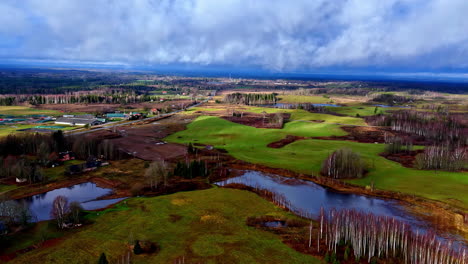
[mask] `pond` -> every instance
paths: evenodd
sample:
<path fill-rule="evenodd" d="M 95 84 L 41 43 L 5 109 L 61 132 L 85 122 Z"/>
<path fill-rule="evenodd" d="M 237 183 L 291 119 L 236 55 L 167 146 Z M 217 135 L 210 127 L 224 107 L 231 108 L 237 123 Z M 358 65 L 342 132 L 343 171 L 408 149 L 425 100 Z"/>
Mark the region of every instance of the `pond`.
<path fill-rule="evenodd" d="M 80 202 L 82 206 L 85 210 L 94 210 L 104 208 L 118 202 L 126 198 L 109 199 L 105 200 L 98 200 L 98 198 L 108 195 L 112 193 L 112 189 L 102 188 L 91 182 L 87 182 L 68 187 L 56 189 L 51 191 L 17 200 L 27 204 L 30 210 L 38 221 L 50 220 L 51 218 L 50 213 L 54 199 L 60 195 L 67 197 L 69 202 L 70 203 L 74 201 Z"/>
<path fill-rule="evenodd" d="M 309 181 L 296 179 L 255 171 L 244 171 L 242 175 L 216 183 L 220 186 L 231 183 L 237 183 L 262 189 L 266 189 L 272 192 L 284 195 L 285 197 L 293 206 L 302 211 L 307 212 L 317 219 L 319 215 L 321 207 L 325 209 L 354 209 L 379 215 L 392 217 L 409 223 L 412 227 L 421 232 L 425 232 L 433 228 L 429 223 L 417 218 L 406 211 L 402 205 L 395 200 L 386 200 L 378 198 L 355 194 L 347 193 L 343 193 L 331 190 Z M 457 235 L 438 232 L 442 234 L 445 238 L 456 240 L 464 240 Z"/>

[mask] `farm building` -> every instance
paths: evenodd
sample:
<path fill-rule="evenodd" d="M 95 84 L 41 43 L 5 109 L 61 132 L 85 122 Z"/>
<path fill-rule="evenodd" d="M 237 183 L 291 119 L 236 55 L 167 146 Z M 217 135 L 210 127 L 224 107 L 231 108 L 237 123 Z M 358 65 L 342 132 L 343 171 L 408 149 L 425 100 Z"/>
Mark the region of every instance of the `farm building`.
<path fill-rule="evenodd" d="M 107 118 L 112 119 L 127 119 L 129 116 L 129 114 L 121 113 L 107 113 L 106 116 Z"/>
<path fill-rule="evenodd" d="M 71 175 L 95 170 L 101 167 L 109 165 L 109 162 L 98 159 L 93 159 L 81 164 L 70 165 L 65 173 Z"/>
<path fill-rule="evenodd" d="M 56 119 L 55 124 L 69 125 L 74 126 L 84 126 L 88 125 L 91 126 L 98 125 L 103 123 L 104 122 L 100 121 L 92 115 L 83 115 L 81 116 L 65 117 L 61 117 Z"/>

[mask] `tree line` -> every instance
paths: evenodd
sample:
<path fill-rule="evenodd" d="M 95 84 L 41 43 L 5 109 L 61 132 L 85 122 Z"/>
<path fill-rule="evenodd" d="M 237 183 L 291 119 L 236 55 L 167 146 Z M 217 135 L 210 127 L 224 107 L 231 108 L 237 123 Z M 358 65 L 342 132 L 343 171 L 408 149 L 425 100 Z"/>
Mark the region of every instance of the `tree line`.
<path fill-rule="evenodd" d="M 340 248 L 340 245 L 348 245 L 351 249 L 357 263 L 361 259 L 367 260 L 367 262 L 376 263 L 376 259 L 393 259 L 397 258 L 405 263 L 417 264 L 422 263 L 447 263 L 460 264 L 467 263 L 468 257 L 466 250 L 462 245 L 458 247 L 450 243 L 441 242 L 432 232 L 421 233 L 412 231 L 411 226 L 404 222 L 390 217 L 380 216 L 351 209 L 347 209 L 337 210 L 333 209 L 326 212 L 322 207 L 319 218 L 319 230 L 317 240 L 317 250 L 321 242 L 326 245 L 329 252 L 335 256 Z M 325 258 L 330 259 L 328 252 Z"/>
<path fill-rule="evenodd" d="M 415 162 L 415 167 L 419 169 L 440 170 L 455 171 L 463 170 L 468 162 L 468 152 L 466 147 L 451 148 L 446 146 L 430 146 L 425 148 L 423 153 L 417 155 Z"/>
<path fill-rule="evenodd" d="M 372 97 L 371 101 L 381 103 L 392 106 L 393 105 L 409 103 L 414 101 L 414 98 L 396 95 L 392 94 L 384 93 L 383 94 L 379 94 L 373 98 Z"/>
<path fill-rule="evenodd" d="M 159 100 L 161 96 L 149 95 L 147 94 L 139 95 L 132 91 L 125 92 L 114 94 L 109 94 L 91 93 L 83 95 L 63 94 L 35 95 L 6 95 L 0 98 L 0 105 L 6 106 L 19 105 L 24 103 L 28 103 L 33 105 L 50 104 L 71 104 L 80 103 L 84 104 L 93 103 L 118 104 L 125 104 L 147 102 L 154 100 Z"/>
<path fill-rule="evenodd" d="M 468 132 L 467 128 L 464 124 L 461 116 L 445 113 L 437 113 L 403 110 L 399 110 L 387 115 L 378 115 L 367 120 L 371 125 L 380 126 L 389 126 L 392 130 L 409 133 L 424 137 L 437 143 L 443 143 L 467 145 L 468 143 Z"/>
<path fill-rule="evenodd" d="M 276 93 L 265 94 L 259 93 L 233 93 L 225 96 L 223 100 L 225 103 L 234 104 L 255 105 L 271 104 L 275 104 L 278 100 L 277 101 Z"/>

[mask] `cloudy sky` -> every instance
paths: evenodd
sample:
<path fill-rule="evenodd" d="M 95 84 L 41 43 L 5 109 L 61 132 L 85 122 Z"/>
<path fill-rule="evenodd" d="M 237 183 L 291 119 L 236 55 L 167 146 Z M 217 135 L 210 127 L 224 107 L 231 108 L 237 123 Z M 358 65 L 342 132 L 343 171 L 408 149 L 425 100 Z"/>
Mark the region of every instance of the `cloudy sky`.
<path fill-rule="evenodd" d="M 465 72 L 468 68 L 468 0 L 243 0 L 0 0 L 0 61 L 54 61 L 61 62 L 136 65 L 174 65 L 248 67 L 280 72 L 311 72 L 327 69 L 371 69 L 380 71 L 449 72 Z"/>

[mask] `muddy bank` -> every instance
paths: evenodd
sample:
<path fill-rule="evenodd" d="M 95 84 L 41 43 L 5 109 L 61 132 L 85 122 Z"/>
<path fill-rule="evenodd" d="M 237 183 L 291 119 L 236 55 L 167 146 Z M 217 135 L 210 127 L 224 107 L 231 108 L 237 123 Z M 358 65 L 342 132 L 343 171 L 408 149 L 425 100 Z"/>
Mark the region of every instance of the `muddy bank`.
<path fill-rule="evenodd" d="M 281 148 L 298 140 L 308 139 L 307 137 L 303 137 L 291 135 L 287 135 L 285 138 L 278 141 L 273 142 L 268 144 L 267 147 L 274 148 Z"/>
<path fill-rule="evenodd" d="M 275 148 L 280 148 L 299 140 L 313 139 L 328 140 L 333 140 L 350 141 L 362 143 L 386 143 L 386 137 L 394 137 L 398 135 L 386 129 L 382 128 L 373 127 L 351 126 L 342 126 L 341 128 L 349 134 L 342 136 L 337 136 L 315 137 L 301 137 L 297 136 L 289 135 L 285 138 L 275 142 L 268 144 L 268 147 Z"/>
<path fill-rule="evenodd" d="M 236 114 L 231 116 L 220 116 L 224 119 L 232 122 L 257 128 L 265 128 L 282 129 L 284 122 L 290 118 L 290 114 L 286 113 L 274 114 L 259 114 L 248 112 L 236 112 Z"/>
<path fill-rule="evenodd" d="M 379 155 L 389 160 L 400 163 L 403 166 L 409 168 L 414 168 L 416 157 L 419 154 L 424 152 L 424 150 L 417 150 L 413 151 L 408 152 L 391 154 L 387 153 L 380 153 Z"/>

